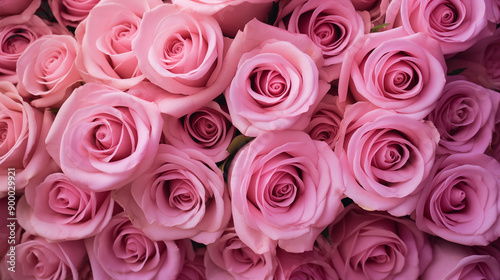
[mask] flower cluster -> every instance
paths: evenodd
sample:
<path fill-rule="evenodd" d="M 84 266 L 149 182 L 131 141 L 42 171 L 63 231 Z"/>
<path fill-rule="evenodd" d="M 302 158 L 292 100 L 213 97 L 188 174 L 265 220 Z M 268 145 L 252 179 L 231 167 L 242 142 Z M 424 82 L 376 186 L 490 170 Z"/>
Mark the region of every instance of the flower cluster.
<path fill-rule="evenodd" d="M 500 0 L 297 0 L 0 0 L 0 214 L 0 279 L 423 279 L 500 279 Z"/>

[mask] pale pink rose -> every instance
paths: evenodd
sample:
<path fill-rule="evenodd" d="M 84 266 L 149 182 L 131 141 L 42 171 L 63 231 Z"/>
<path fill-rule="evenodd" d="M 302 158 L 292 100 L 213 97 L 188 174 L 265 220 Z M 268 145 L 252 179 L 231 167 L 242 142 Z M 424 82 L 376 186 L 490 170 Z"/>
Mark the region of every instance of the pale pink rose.
<path fill-rule="evenodd" d="M 0 5 L 2 8 L 0 11 L 0 18 L 12 16 L 13 17 L 17 17 L 16 21 L 18 20 L 22 22 L 30 18 L 36 11 L 40 6 L 42 0 L 0 0 Z"/>
<path fill-rule="evenodd" d="M 85 19 L 88 15 L 90 11 L 101 0 L 49 0 L 48 3 L 53 14 L 55 18 L 60 25 L 65 27 L 68 26 L 76 28 L 79 23 Z"/>
<path fill-rule="evenodd" d="M 243 134 L 247 136 L 254 136 L 269 131 L 292 129 L 302 130 L 307 126 L 314 109 L 329 89 L 329 85 L 320 77 L 318 68 L 322 67 L 323 63 L 321 51 L 305 34 L 293 34 L 285 30 L 254 20 L 247 24 L 243 32 L 238 33 L 227 52 L 223 71 L 223 75 L 229 75 L 232 80 L 231 85 L 224 92 L 233 124 Z"/>
<path fill-rule="evenodd" d="M 390 28 L 395 27 L 402 26 L 406 32 L 411 34 L 416 33 L 423 33 L 438 41 L 442 51 L 446 55 L 452 55 L 467 49 L 481 39 L 492 35 L 496 26 L 491 4 L 491 0 L 396 0 L 391 2 L 387 10 L 385 22 L 390 23 Z"/>
<path fill-rule="evenodd" d="M 118 188 L 132 181 L 149 168 L 156 154 L 160 140 L 163 121 L 159 111 L 156 105 L 145 101 L 113 88 L 102 85 L 90 83 L 76 89 L 60 109 L 46 139 L 48 152 L 59 165 L 68 178 L 80 187 L 95 191 L 104 191 Z"/>
<path fill-rule="evenodd" d="M 333 150 L 337 140 L 340 136 L 338 133 L 341 121 L 343 117 L 345 108 L 338 103 L 338 96 L 334 96 L 330 94 L 326 94 L 323 98 L 314 111 L 309 124 L 304 131 L 310 135 L 313 140 L 325 141 Z"/>
<path fill-rule="evenodd" d="M 332 264 L 341 279 L 369 279 L 373 280 L 406 279 L 417 279 L 433 259 L 431 245 L 426 234 L 420 231 L 412 220 L 403 217 L 399 218 L 384 212 L 363 210 L 353 203 L 345 208 L 344 212 L 330 226 L 328 230 L 331 242 L 331 250 L 330 254 Z"/>
<path fill-rule="evenodd" d="M 336 156 L 328 145 L 321 141 L 312 140 L 309 135 L 301 131 L 291 130 L 276 132 L 271 132 L 260 135 L 245 146 L 236 154 L 231 165 L 228 177 L 232 201 L 232 211 L 235 229 L 242 242 L 255 252 L 261 254 L 272 251 L 277 246 L 289 252 L 297 253 L 312 250 L 314 241 L 325 227 L 332 222 L 343 207 L 340 201 L 344 190 L 342 168 Z"/>
<path fill-rule="evenodd" d="M 96 234 L 104 228 L 111 218 L 114 208 L 114 202 L 110 196 L 110 192 L 96 192 L 90 191 L 80 188 L 76 185 L 62 173 L 53 173 L 46 178 L 41 184 L 28 186 L 25 190 L 25 195 L 22 197 L 17 205 L 17 215 L 19 224 L 27 231 L 32 234 L 44 237 L 48 240 L 57 241 L 83 239 Z"/>
<path fill-rule="evenodd" d="M 31 105 L 38 108 L 53 107 L 59 107 L 76 87 L 80 85 L 81 78 L 76 68 L 75 63 L 76 56 L 79 48 L 77 42 L 72 36 L 66 35 L 47 35 L 40 38 L 28 46 L 19 58 L 17 64 L 18 88 L 22 96 L 30 101 Z"/>
<path fill-rule="evenodd" d="M 466 80 L 456 80 L 447 83 L 440 98 L 437 102 L 436 108 L 429 114 L 428 118 L 435 125 L 441 136 L 437 152 L 438 154 L 457 153 L 457 152 L 464 153 L 470 152 L 477 153 L 484 153 L 492 141 L 492 136 L 495 129 L 495 116 L 497 113 L 500 101 L 500 94 L 482 87 Z"/>
<path fill-rule="evenodd" d="M 361 207 L 370 210 L 385 210 L 396 216 L 408 215 L 414 211 L 420 192 L 427 177 L 431 171 L 439 138 L 439 134 L 432 123 L 414 119 L 408 116 L 387 110 L 379 109 L 365 102 L 359 102 L 346 108 L 340 131 L 341 136 L 337 143 L 335 150 L 345 170 L 343 179 L 346 187 L 345 194 Z"/>
<path fill-rule="evenodd" d="M 246 24 L 254 18 L 264 22 L 269 18 L 273 5 L 276 0 L 172 0 L 171 2 L 182 9 L 188 9 L 201 14 L 211 15 L 218 21 L 225 36 L 234 37 L 238 31 L 243 29 Z"/>
<path fill-rule="evenodd" d="M 276 258 L 277 258 L 278 264 L 274 278 L 274 279 L 279 280 L 311 279 L 338 280 L 339 278 L 336 271 L 333 268 L 328 258 L 315 246 L 313 250 L 301 253 L 289 253 L 282 250 L 278 250 Z"/>
<path fill-rule="evenodd" d="M 276 25 L 293 33 L 299 33 L 306 34 L 322 51 L 324 59 L 324 65 L 323 67 L 327 74 L 326 79 L 328 81 L 338 79 L 340 75 L 341 65 L 345 57 L 346 50 L 360 37 L 365 33 L 365 29 L 362 17 L 356 11 L 350 0 L 331 1 L 315 0 L 292 0 L 280 8 Z"/>
<path fill-rule="evenodd" d="M 403 29 L 399 28 L 392 30 L 368 34 L 355 43 L 356 47 L 348 49 L 342 68 L 339 84 L 339 91 L 340 101 L 346 101 L 349 89 L 354 98 L 359 101 L 365 100 L 383 109 L 390 109 L 402 114 L 406 114 L 418 118 L 423 118 L 433 109 L 446 81 L 446 67 L 444 59 L 437 42 L 424 34 L 407 35 Z"/>
<path fill-rule="evenodd" d="M 203 280 L 207 279 L 205 272 L 204 259 L 206 248 L 202 247 L 195 251 L 195 256 L 190 256 L 186 255 L 186 259 L 182 268 L 176 280 Z"/>
<path fill-rule="evenodd" d="M 479 245 L 484 246 L 500 237 L 500 163 L 493 158 L 483 154 L 467 153 L 463 154 L 454 154 L 438 159 L 433 171 L 420 196 L 415 213 L 416 222 L 419 229 L 453 242 L 468 245 Z"/>
<path fill-rule="evenodd" d="M 91 238 L 86 239 L 85 243 L 90 261 L 91 266 L 94 279 L 146 279 L 165 280 L 176 279 L 184 263 L 186 249 L 183 242 L 177 242 L 172 240 L 154 241 L 144 234 L 140 228 L 133 225 L 128 217 L 123 212 L 114 216 L 102 232 Z"/>
<path fill-rule="evenodd" d="M 372 28 L 384 24 L 385 15 L 389 4 L 392 0 L 351 0 L 352 3 L 357 11 L 358 11 L 362 14 L 367 14 L 367 18 L 369 18 L 370 24 L 370 28 Z"/>
<path fill-rule="evenodd" d="M 169 145 L 161 144 L 152 165 L 145 173 L 130 185 L 123 188 L 116 193 L 114 197 L 134 223 L 144 231 L 152 240 L 177 239 L 189 238 L 199 243 L 208 244 L 214 242 L 222 233 L 230 219 L 230 202 L 228 193 L 221 170 L 217 167 L 214 161 L 198 151 L 190 149 L 183 150 Z"/>
<path fill-rule="evenodd" d="M 32 107 L 26 102 L 24 102 L 13 84 L 9 82 L 1 81 L 0 84 L 0 173 L 0 197 L 6 196 L 8 191 L 8 171 L 10 167 L 15 174 L 15 188 L 18 193 L 22 191 L 27 185 L 31 184 L 35 186 L 42 181 L 47 175 L 56 170 L 56 167 L 46 150 L 44 140 L 52 124 L 54 117 L 52 112 L 48 111 L 43 112 Z"/>
<path fill-rule="evenodd" d="M 164 115 L 164 127 L 163 131 L 166 142 L 180 149 L 194 149 L 199 151 L 211 158 L 216 162 L 221 162 L 229 156 L 227 149 L 235 133 L 235 129 L 230 122 L 230 116 L 214 101 L 211 102 L 194 112 L 180 118 L 176 118 L 168 115 Z"/>
<path fill-rule="evenodd" d="M 77 56 L 76 65 L 82 76 L 86 82 L 94 82 L 109 85 L 121 90 L 127 89 L 137 84 L 143 80 L 144 76 L 138 66 L 138 62 L 136 57 L 132 50 L 132 41 L 137 35 L 142 19 L 144 13 L 152 8 L 146 0 L 112 0 L 108 1 L 102 1 L 91 10 L 88 16 L 78 27 L 75 34 L 78 41 L 81 45 L 81 49 Z"/>
<path fill-rule="evenodd" d="M 251 280 L 256 279 L 269 280 L 273 279 L 273 276 L 276 269 L 276 261 L 274 251 L 261 254 L 256 253 L 240 240 L 239 236 L 237 235 L 233 226 L 229 226 L 221 237 L 213 243 L 208 245 L 204 260 L 207 279 L 228 280 L 242 279 Z"/>

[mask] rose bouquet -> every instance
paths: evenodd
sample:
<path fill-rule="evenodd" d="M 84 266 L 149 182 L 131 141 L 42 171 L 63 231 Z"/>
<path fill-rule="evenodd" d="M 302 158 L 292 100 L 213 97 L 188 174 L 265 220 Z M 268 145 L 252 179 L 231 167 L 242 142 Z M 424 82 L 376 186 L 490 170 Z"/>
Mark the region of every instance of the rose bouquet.
<path fill-rule="evenodd" d="M 100 0 L 4 0 L 0 2 L 0 236 L 0 279 L 425 279 L 500 279 L 500 0 Z"/>

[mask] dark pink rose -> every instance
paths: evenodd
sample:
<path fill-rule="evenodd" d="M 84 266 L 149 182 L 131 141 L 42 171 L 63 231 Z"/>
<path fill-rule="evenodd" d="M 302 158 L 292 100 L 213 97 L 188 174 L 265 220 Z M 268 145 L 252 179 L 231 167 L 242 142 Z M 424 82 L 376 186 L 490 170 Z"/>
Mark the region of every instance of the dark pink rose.
<path fill-rule="evenodd" d="M 373 280 L 392 279 L 416 279 L 422 273 L 432 260 L 432 250 L 427 235 L 419 230 L 413 221 L 407 218 L 400 218 L 392 216 L 385 212 L 363 210 L 351 203 L 328 229 L 331 242 L 331 259 L 333 266 L 341 279 L 369 279 Z"/>
<path fill-rule="evenodd" d="M 42 0 L 0 0 L 0 4 L 2 8 L 0 11 L 0 18 L 12 16 L 18 18 L 14 20 L 24 21 L 30 18 L 36 11 L 40 6 Z M 12 20 L 12 18 L 9 19 Z"/>
<path fill-rule="evenodd" d="M 304 129 L 308 124 L 314 109 L 329 89 L 329 85 L 324 81 L 320 79 L 318 68 L 322 66 L 323 61 L 321 51 L 307 36 L 300 34 L 293 34 L 284 30 L 254 20 L 246 25 L 245 30 L 237 35 L 231 45 L 226 56 L 223 73 L 232 79 L 231 84 L 224 93 L 226 98 L 233 125 L 246 136 L 254 136 L 269 131 L 292 129 Z"/>
<path fill-rule="evenodd" d="M 257 253 L 261 254 L 272 251 L 277 246 L 289 252 L 302 252 L 312 249 L 314 241 L 325 227 L 332 222 L 343 207 L 340 201 L 344 190 L 342 168 L 336 156 L 326 142 L 313 140 L 303 131 L 285 130 L 286 131 L 264 133 L 253 140 L 237 153 L 231 165 L 228 177 L 232 201 L 232 213 L 236 232 L 241 240 L 251 249 Z"/>
<path fill-rule="evenodd" d="M 41 184 L 28 186 L 25 190 L 25 195 L 22 197 L 17 205 L 17 215 L 19 224 L 27 231 L 35 235 L 41 236 L 49 240 L 56 241 L 83 239 L 96 234 L 102 230 L 110 220 L 113 213 L 114 206 L 114 202 L 110 197 L 110 192 L 94 192 L 80 188 L 76 185 L 62 173 L 53 173 L 46 178 Z"/>
<path fill-rule="evenodd" d="M 347 107 L 340 128 L 340 138 L 335 149 L 344 168 L 344 181 L 346 188 L 345 194 L 363 208 L 370 210 L 385 210 L 396 216 L 409 215 L 415 209 L 419 194 L 423 187 L 424 182 L 432 169 L 437 144 L 439 140 L 439 134 L 432 123 L 414 119 L 406 115 L 387 110 L 379 109 L 365 102 L 360 102 Z"/>
<path fill-rule="evenodd" d="M 101 0 L 49 0 L 48 3 L 53 14 L 58 23 L 62 26 L 78 27 L 76 26 L 87 17 L 90 11 Z"/>
<path fill-rule="evenodd" d="M 356 46 L 348 49 L 342 68 L 339 84 L 339 91 L 340 101 L 345 101 L 349 90 L 351 91 L 355 99 L 359 101 L 366 100 L 383 109 L 390 109 L 402 114 L 410 115 L 416 118 L 423 118 L 433 109 L 446 81 L 446 67 L 444 59 L 437 42 L 424 34 L 407 35 L 402 28 L 369 34 L 357 41 Z"/>
<path fill-rule="evenodd" d="M 40 38 L 28 46 L 18 60 L 17 65 L 18 87 L 21 95 L 27 99 L 33 99 L 30 103 L 32 106 L 40 108 L 51 107 L 59 107 L 67 98 L 74 88 L 80 85 L 81 78 L 75 66 L 75 61 L 79 47 L 76 41 L 72 36 L 66 35 L 47 35 Z"/>
<path fill-rule="evenodd" d="M 313 140 L 325 141 L 333 150 L 337 140 L 340 136 L 338 132 L 339 128 L 344 112 L 343 106 L 338 103 L 338 96 L 327 94 L 323 98 L 314 111 L 309 124 L 304 131 L 310 135 Z"/>
<path fill-rule="evenodd" d="M 416 33 L 423 33 L 438 41 L 441 47 L 442 52 L 446 55 L 452 55 L 467 49 L 481 39 L 492 35 L 496 24 L 491 8 L 491 0 L 400 0 L 398 1 L 392 1 L 387 9 L 386 18 L 385 22 L 390 23 L 391 27 L 402 26 L 406 32 L 411 34 Z"/>
<path fill-rule="evenodd" d="M 179 239 L 189 238 L 199 243 L 208 244 L 214 242 L 222 233 L 230 219 L 230 201 L 221 170 L 217 167 L 214 161 L 198 151 L 190 149 L 183 150 L 169 145 L 161 144 L 152 165 L 146 172 L 129 186 L 124 187 L 116 193 L 114 197 L 122 206 L 129 217 L 133 220 L 134 224 L 141 228 L 152 240 Z"/>
<path fill-rule="evenodd" d="M 26 186 L 31 184 L 35 186 L 42 181 L 47 175 L 56 170 L 56 167 L 46 150 L 45 144 L 44 140 L 52 124 L 54 117 L 52 112 L 48 111 L 43 112 L 33 108 L 26 102 L 24 102 L 12 83 L 4 81 L 0 81 L 0 187 L 0 197 L 6 196 L 8 191 L 8 172 L 9 168 L 14 169 L 15 181 L 15 188 L 17 192 L 22 191 Z"/>
<path fill-rule="evenodd" d="M 185 253 L 184 243 L 170 240 L 156 241 L 151 240 L 140 228 L 134 226 L 129 219 L 124 213 L 120 213 L 112 218 L 109 223 L 102 232 L 91 238 L 86 239 L 85 243 L 88 253 L 92 269 L 94 279 L 148 279 L 163 280 L 176 279 L 184 263 Z"/>
<path fill-rule="evenodd" d="M 155 104 L 147 102 L 121 91 L 107 86 L 89 83 L 75 90 L 61 107 L 50 130 L 46 140 L 48 152 L 59 165 L 68 178 L 80 187 L 95 191 L 104 191 L 118 188 L 132 181 L 149 168 L 156 154 L 160 140 L 163 121 L 159 111 Z"/>
<path fill-rule="evenodd" d="M 417 226 L 422 230 L 450 241 L 466 245 L 486 245 L 500 236 L 500 223 L 499 219 L 500 205 L 500 163 L 487 155 L 481 154 L 468 153 L 464 154 L 453 154 L 447 157 L 440 158 L 436 163 L 433 171 L 421 194 L 415 213 Z"/>
<path fill-rule="evenodd" d="M 176 280 L 203 280 L 207 279 L 205 272 L 204 259 L 206 248 L 199 248 L 192 257 L 186 254 L 186 259 L 182 268 Z"/>
<path fill-rule="evenodd" d="M 210 157 L 216 162 L 222 161 L 230 154 L 227 150 L 235 132 L 235 127 L 231 124 L 229 114 L 224 111 L 215 101 L 212 101 L 194 112 L 180 118 L 176 118 L 168 115 L 164 115 L 164 128 L 163 130 L 166 142 L 180 149 L 195 149 Z"/>
<path fill-rule="evenodd" d="M 500 101 L 500 94 L 482 87 L 466 80 L 456 80 L 448 82 L 443 90 L 442 95 L 437 102 L 436 108 L 429 114 L 428 119 L 434 123 L 441 136 L 437 152 L 441 154 L 462 152 L 484 153 L 492 140 L 493 131 L 495 130 L 495 119 Z"/>
<path fill-rule="evenodd" d="M 273 279 L 280 280 L 312 279 L 339 280 L 337 273 L 333 268 L 328 258 L 315 246 L 313 250 L 301 253 L 289 253 L 282 250 L 278 250 L 277 255 L 278 265 Z"/>
<path fill-rule="evenodd" d="M 384 24 L 385 15 L 389 4 L 392 0 L 351 0 L 352 3 L 357 11 L 359 11 L 361 15 L 366 16 L 369 20 L 371 24 L 370 28 L 372 28 Z"/>
<path fill-rule="evenodd" d="M 239 236 L 237 235 L 233 226 L 229 226 L 224 232 L 222 236 L 213 243 L 208 245 L 204 260 L 206 271 L 207 279 L 226 279 L 230 280 L 237 279 L 245 279 L 249 280 L 256 279 L 269 280 L 273 279 L 274 272 L 276 269 L 276 263 L 274 251 L 261 254 L 256 253 L 240 240 Z"/>
<path fill-rule="evenodd" d="M 365 29 L 362 17 L 356 11 L 350 0 L 333 1 L 311 0 L 293 0 L 288 2 L 281 8 L 278 16 L 277 25 L 282 28 L 294 33 L 299 33 L 306 34 L 322 51 L 324 59 L 324 68 L 327 74 L 327 81 L 338 79 L 340 72 L 342 62 L 344 59 L 346 51 L 355 41 L 365 33 Z"/>

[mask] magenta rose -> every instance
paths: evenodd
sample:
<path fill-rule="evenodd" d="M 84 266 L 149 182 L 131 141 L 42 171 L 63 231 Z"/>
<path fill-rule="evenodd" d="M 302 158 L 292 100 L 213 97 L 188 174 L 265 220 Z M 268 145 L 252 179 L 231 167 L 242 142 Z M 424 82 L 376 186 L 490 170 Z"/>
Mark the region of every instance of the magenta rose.
<path fill-rule="evenodd" d="M 315 246 L 313 250 L 301 253 L 289 253 L 282 250 L 278 250 L 276 258 L 277 258 L 278 264 L 274 278 L 274 279 L 279 280 L 311 279 L 338 280 L 339 278 L 336 271 L 333 268 L 328 258 Z"/>
<path fill-rule="evenodd" d="M 48 3 L 53 14 L 58 23 L 62 26 L 68 26 L 76 28 L 78 24 L 86 18 L 93 7 L 101 1 L 99 0 L 49 0 Z"/>
<path fill-rule="evenodd" d="M 256 253 L 240 240 L 239 236 L 237 235 L 233 226 L 229 226 L 224 232 L 222 236 L 213 243 L 208 245 L 204 260 L 207 279 L 225 279 L 229 280 L 240 279 L 245 279 L 249 280 L 256 279 L 269 280 L 273 279 L 274 272 L 276 269 L 276 263 L 274 251 L 261 254 Z"/>
<path fill-rule="evenodd" d="M 27 231 L 32 234 L 44 237 L 48 240 L 57 241 L 83 239 L 96 234 L 104 228 L 111 218 L 114 208 L 114 202 L 110 196 L 110 192 L 94 192 L 80 188 L 76 185 L 62 173 L 53 173 L 46 178 L 41 184 L 28 186 L 25 190 L 25 194 L 20 200 L 17 205 L 17 215 L 19 224 Z"/>
<path fill-rule="evenodd" d="M 323 98 L 314 111 L 309 124 L 304 131 L 310 135 L 313 140 L 324 141 L 333 149 L 340 134 L 338 133 L 340 125 L 344 112 L 344 108 L 338 102 L 338 96 L 334 96 L 330 94 L 326 94 Z"/>
<path fill-rule="evenodd" d="M 68 178 L 80 187 L 95 191 L 104 191 L 118 188 L 132 181 L 149 168 L 156 154 L 160 140 L 163 121 L 157 106 L 116 89 L 102 85 L 89 83 L 75 90 L 61 107 L 57 115 L 46 139 L 47 149 L 50 155 L 59 165 Z"/>
<path fill-rule="evenodd" d="M 233 220 L 236 232 L 242 241 L 256 253 L 261 254 L 272 251 L 277 246 L 289 252 L 302 252 L 312 249 L 314 241 L 325 227 L 332 222 L 343 207 L 340 201 L 344 190 L 342 168 L 336 156 L 326 142 L 313 140 L 303 131 L 285 130 L 286 131 L 264 133 L 253 140 L 237 153 L 231 165 L 228 178 L 231 192 Z"/>
<path fill-rule="evenodd" d="M 488 147 L 492 140 L 493 131 L 495 130 L 495 116 L 497 112 L 500 100 L 500 94 L 464 80 L 455 80 L 446 84 L 434 110 L 429 114 L 428 119 L 434 123 L 441 136 L 437 152 L 441 154 L 462 152 L 484 153 Z"/>
<path fill-rule="evenodd" d="M 373 211 L 366 211 L 353 204 L 345 208 L 344 212 L 331 224 L 328 230 L 332 244 L 330 254 L 332 264 L 341 279 L 370 279 L 374 280 L 391 279 L 417 279 L 432 260 L 432 250 L 427 235 L 419 230 L 413 221 L 407 218 L 400 218 L 392 216 L 385 212 Z"/>
<path fill-rule="evenodd" d="M 226 98 L 233 125 L 246 136 L 254 136 L 269 131 L 292 129 L 304 129 L 308 124 L 314 109 L 328 90 L 329 86 L 326 82 L 320 79 L 318 68 L 322 66 L 322 58 L 321 51 L 306 35 L 296 35 L 281 29 L 253 20 L 246 26 L 244 31 L 237 35 L 231 45 L 226 56 L 223 74 L 232 78 L 231 84 L 224 93 Z"/>
<path fill-rule="evenodd" d="M 21 94 L 28 100 L 33 99 L 30 103 L 32 106 L 40 108 L 51 107 L 59 107 L 67 98 L 74 88 L 80 85 L 81 78 L 75 66 L 75 60 L 79 47 L 76 41 L 72 36 L 66 35 L 47 35 L 40 38 L 28 46 L 18 60 L 17 65 L 18 87 Z"/>
<path fill-rule="evenodd" d="M 493 158 L 483 154 L 467 153 L 465 154 L 454 154 L 439 159 L 421 194 L 415 213 L 416 222 L 419 229 L 453 242 L 468 245 L 486 245 L 500 236 L 500 222 L 498 218 L 500 210 L 500 163 Z"/>
<path fill-rule="evenodd" d="M 350 0 L 333 1 L 311 0 L 293 0 L 288 2 L 281 8 L 278 16 L 277 25 L 282 28 L 294 33 L 299 33 L 306 34 L 322 51 L 324 59 L 324 68 L 327 74 L 327 81 L 338 79 L 340 75 L 341 64 L 344 59 L 346 51 L 355 41 L 365 33 L 365 29 L 362 17 L 356 11 Z"/>
<path fill-rule="evenodd" d="M 123 212 L 114 216 L 102 232 L 91 238 L 86 239 L 85 243 L 88 253 L 94 279 L 152 279 L 163 280 L 176 279 L 183 265 L 186 251 L 184 242 L 178 242 L 170 240 L 158 241 L 153 241 L 139 228 L 134 226 L 129 219 Z"/>
<path fill-rule="evenodd" d="M 215 101 L 212 101 L 194 112 L 180 118 L 176 118 L 168 115 L 164 115 L 164 128 L 163 130 L 166 142 L 180 149 L 194 149 L 199 151 L 211 158 L 216 162 L 224 161 L 229 155 L 227 149 L 232 139 L 235 132 L 235 127 L 231 124 L 229 114 L 224 111 Z"/>
<path fill-rule="evenodd" d="M 342 66 L 341 76 L 339 82 L 339 95 L 341 101 L 346 101 L 349 89 L 356 100 L 361 101 L 368 101 L 380 108 L 393 110 L 399 113 L 408 115 L 418 118 L 423 118 L 433 109 L 446 81 L 445 71 L 446 67 L 443 56 L 436 41 L 423 34 L 406 35 L 405 30 L 399 29 L 390 30 L 366 35 L 356 43 L 356 47 L 350 48 L 346 55 L 346 61 Z"/>
<path fill-rule="evenodd" d="M 169 145 L 161 144 L 152 165 L 144 174 L 130 185 L 123 188 L 116 193 L 114 197 L 122 206 L 135 224 L 143 230 L 152 240 L 177 239 L 190 238 L 199 243 L 208 244 L 214 242 L 222 233 L 230 219 L 230 205 L 229 196 L 224 182 L 222 173 L 213 160 L 198 151 L 190 149 L 183 150 Z"/>
<path fill-rule="evenodd" d="M 345 170 L 344 175 L 344 181 L 346 188 L 345 194 L 364 209 L 373 210 L 385 210 L 396 216 L 402 216 L 411 214 L 416 206 L 419 194 L 427 177 L 432 169 L 437 144 L 439 140 L 439 134 L 432 123 L 414 119 L 406 115 L 387 110 L 379 109 L 365 102 L 360 102 L 347 107 L 340 128 L 340 138 L 335 149 Z"/>

